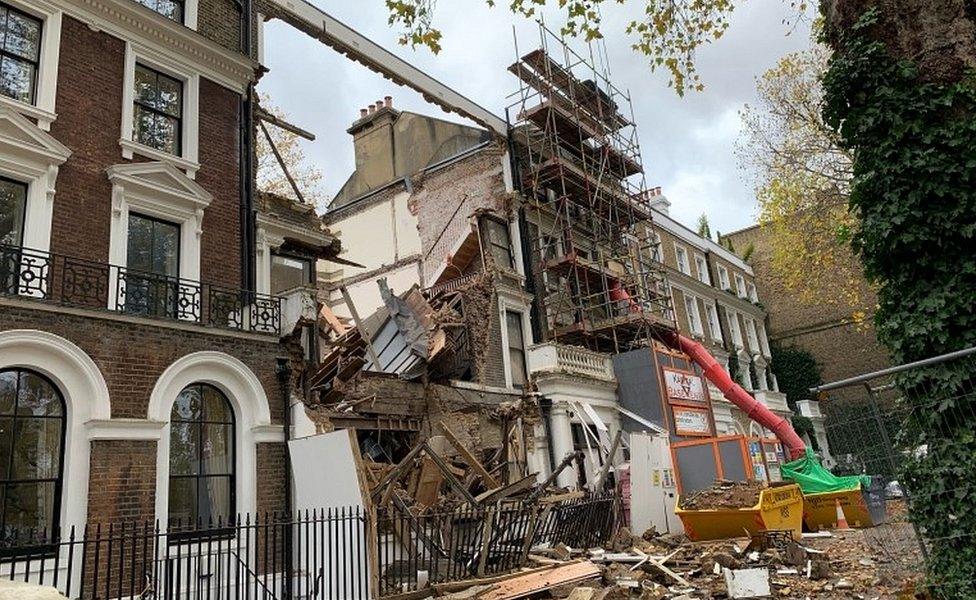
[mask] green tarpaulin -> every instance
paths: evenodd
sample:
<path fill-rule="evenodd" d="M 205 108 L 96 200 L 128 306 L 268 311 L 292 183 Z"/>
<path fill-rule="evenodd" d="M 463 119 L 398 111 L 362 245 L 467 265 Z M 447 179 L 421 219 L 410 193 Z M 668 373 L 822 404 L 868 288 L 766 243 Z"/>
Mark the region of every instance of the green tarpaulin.
<path fill-rule="evenodd" d="M 791 462 L 784 463 L 781 467 L 782 476 L 784 480 L 790 480 L 798 484 L 803 494 L 810 494 L 851 490 L 870 487 L 870 478 L 866 476 L 836 476 L 821 465 L 812 450 L 808 447 L 804 456 Z"/>

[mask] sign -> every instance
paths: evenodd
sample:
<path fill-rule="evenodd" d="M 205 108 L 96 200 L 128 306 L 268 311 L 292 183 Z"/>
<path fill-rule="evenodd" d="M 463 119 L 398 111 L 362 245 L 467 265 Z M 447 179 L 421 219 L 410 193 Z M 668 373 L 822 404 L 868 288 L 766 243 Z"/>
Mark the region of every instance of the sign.
<path fill-rule="evenodd" d="M 711 429 L 709 419 L 709 414 L 707 410 L 677 407 L 673 407 L 673 412 L 676 434 L 681 435 L 711 435 Z"/>
<path fill-rule="evenodd" d="M 702 380 L 698 375 L 662 367 L 667 395 L 671 400 L 696 402 L 701 403 L 707 402 L 707 398 Z"/>

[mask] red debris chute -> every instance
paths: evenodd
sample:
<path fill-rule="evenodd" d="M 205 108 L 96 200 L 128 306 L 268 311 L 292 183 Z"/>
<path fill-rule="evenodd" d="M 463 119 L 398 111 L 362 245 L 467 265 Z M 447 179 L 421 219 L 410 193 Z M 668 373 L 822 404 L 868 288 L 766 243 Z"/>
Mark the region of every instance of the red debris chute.
<path fill-rule="evenodd" d="M 803 457 L 806 448 L 804 443 L 786 419 L 775 414 L 745 391 L 741 386 L 734 382 L 728 373 L 702 345 L 695 341 L 681 335 L 674 330 L 661 337 L 666 344 L 685 353 L 703 369 L 704 376 L 723 392 L 726 398 L 746 413 L 749 418 L 773 432 L 785 447 L 791 459 Z"/>

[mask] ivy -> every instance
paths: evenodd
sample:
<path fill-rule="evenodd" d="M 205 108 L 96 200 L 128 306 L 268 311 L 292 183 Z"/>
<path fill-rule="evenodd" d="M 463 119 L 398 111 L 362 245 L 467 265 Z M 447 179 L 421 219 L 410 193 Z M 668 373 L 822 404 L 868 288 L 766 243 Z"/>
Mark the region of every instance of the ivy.
<path fill-rule="evenodd" d="M 787 402 L 790 408 L 796 412 L 796 402 L 801 400 L 810 399 L 809 389 L 823 384 L 820 367 L 811 353 L 797 346 L 782 346 L 775 343 L 771 345 L 772 369 L 776 376 L 780 391 L 786 394 Z"/>
<path fill-rule="evenodd" d="M 836 32 L 835 52 L 824 78 L 824 120 L 839 133 L 841 144 L 852 152 L 854 169 L 849 205 L 859 224 L 850 241 L 869 277 L 878 287 L 878 305 L 875 317 L 878 336 L 897 362 L 908 362 L 976 345 L 976 136 L 976 77 L 972 74 L 953 82 L 926 82 L 912 62 L 894 59 L 881 40 L 877 14 L 869 10 L 849 32 Z M 936 595 L 947 598 L 976 598 L 976 547 L 971 538 L 976 529 L 976 497 L 972 482 L 976 451 L 976 411 L 968 393 L 976 382 L 970 365 L 955 361 L 912 371 L 898 381 L 906 408 L 914 409 L 912 427 L 903 427 L 897 442 L 903 455 L 901 481 L 912 498 L 911 515 L 930 543 L 929 575 Z"/>

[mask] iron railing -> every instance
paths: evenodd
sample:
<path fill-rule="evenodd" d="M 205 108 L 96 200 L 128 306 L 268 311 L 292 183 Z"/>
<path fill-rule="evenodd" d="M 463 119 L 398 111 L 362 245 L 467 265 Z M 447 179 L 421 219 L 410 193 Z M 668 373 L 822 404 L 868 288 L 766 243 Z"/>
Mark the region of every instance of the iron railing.
<path fill-rule="evenodd" d="M 608 541 L 615 531 L 619 502 L 609 496 L 558 503 L 509 502 L 486 507 L 412 516 L 405 512 L 382 513 L 373 520 L 361 507 L 301 511 L 295 514 L 266 513 L 258 517 L 242 516 L 233 521 L 187 524 L 175 521 L 167 529 L 156 522 L 92 525 L 55 532 L 6 528 L 0 543 L 0 578 L 54 587 L 69 599 L 215 600 L 220 599 L 264 600 L 319 599 L 363 600 L 417 589 L 429 583 L 463 580 L 482 574 L 509 571 L 524 565 L 531 547 L 561 543 L 574 547 L 590 547 Z"/>
<path fill-rule="evenodd" d="M 976 348 L 971 348 L 823 385 L 811 390 L 820 400 L 828 448 L 819 448 L 828 466 L 838 475 L 860 474 L 872 476 L 878 491 L 887 497 L 885 522 L 864 530 L 863 535 L 885 559 L 879 570 L 894 581 L 923 579 L 927 597 L 944 598 L 975 597 L 976 579 L 969 554 L 976 543 L 976 529 L 971 516 L 964 516 L 976 495 L 972 468 L 976 455 Z"/>
<path fill-rule="evenodd" d="M 140 271 L 106 263 L 101 263 L 15 246 L 0 245 L 0 295 L 28 298 L 67 306 L 109 311 L 255 333 L 281 335 L 281 298 L 174 277 Z"/>

